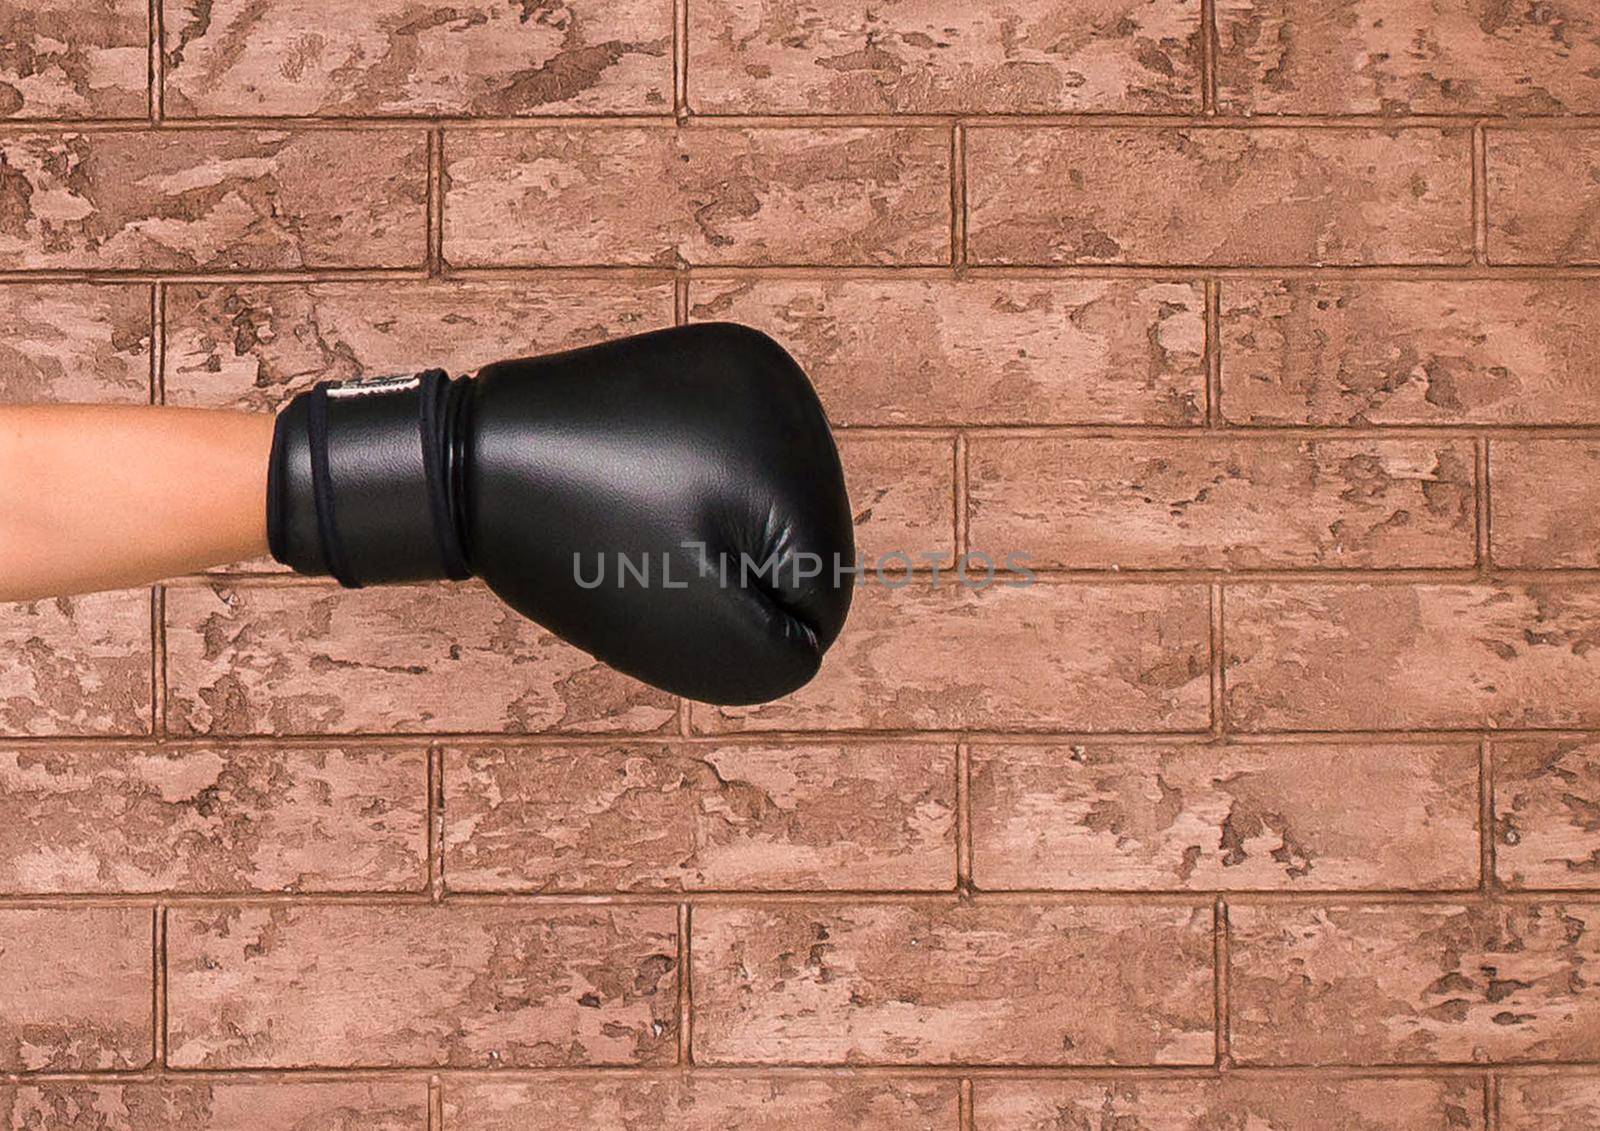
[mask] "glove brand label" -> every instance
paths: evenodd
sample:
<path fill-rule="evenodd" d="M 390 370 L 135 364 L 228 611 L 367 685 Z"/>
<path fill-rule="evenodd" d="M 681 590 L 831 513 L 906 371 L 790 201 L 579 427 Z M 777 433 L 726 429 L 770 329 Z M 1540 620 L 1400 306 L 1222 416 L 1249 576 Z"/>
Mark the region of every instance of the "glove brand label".
<path fill-rule="evenodd" d="M 419 388 L 422 380 L 419 375 L 364 378 L 330 384 L 327 390 L 327 397 L 339 399 L 410 391 Z"/>

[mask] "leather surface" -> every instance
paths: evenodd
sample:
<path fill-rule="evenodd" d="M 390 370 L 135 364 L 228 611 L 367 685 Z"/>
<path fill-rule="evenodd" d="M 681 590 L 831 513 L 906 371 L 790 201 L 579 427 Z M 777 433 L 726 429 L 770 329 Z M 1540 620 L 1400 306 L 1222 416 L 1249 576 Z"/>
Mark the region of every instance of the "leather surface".
<path fill-rule="evenodd" d="M 834 574 L 833 561 L 854 565 L 853 529 L 840 461 L 821 406 L 803 372 L 774 340 L 743 326 L 720 323 L 681 327 L 551 356 L 498 363 L 482 370 L 471 388 L 466 466 L 467 541 L 475 569 L 510 605 L 623 672 L 691 698 L 728 704 L 764 701 L 786 694 L 809 680 L 844 623 L 851 596 L 851 573 Z M 761 575 L 739 569 L 741 554 L 784 567 Z M 820 577 L 798 577 L 802 553 L 822 561 Z M 619 566 L 619 557 L 649 571 L 648 585 Z"/>
<path fill-rule="evenodd" d="M 490 364 L 458 389 L 462 404 L 440 441 L 440 473 L 448 478 L 452 523 L 472 569 L 510 606 L 613 667 L 666 690 L 708 702 L 738 704 L 776 699 L 810 680 L 845 621 L 851 598 L 855 543 L 842 469 L 821 405 L 802 371 L 776 341 L 743 326 L 712 322 L 664 330 L 569 352 Z M 360 582 L 442 577 L 425 538 L 429 519 L 416 437 L 387 393 L 330 403 L 328 453 L 336 537 Z M 303 394 L 280 415 L 269 486 L 269 528 L 274 556 L 301 572 L 328 573 L 328 553 L 319 543 Z"/>

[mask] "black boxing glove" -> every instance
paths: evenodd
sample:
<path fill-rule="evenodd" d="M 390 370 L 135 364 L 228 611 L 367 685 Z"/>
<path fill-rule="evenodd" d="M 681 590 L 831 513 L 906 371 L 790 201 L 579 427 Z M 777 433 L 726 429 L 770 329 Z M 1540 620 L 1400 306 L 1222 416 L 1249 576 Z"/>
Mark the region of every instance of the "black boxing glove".
<path fill-rule="evenodd" d="M 301 573 L 332 576 L 345 586 L 479 576 L 508 604 L 605 663 L 670 692 L 717 704 L 748 704 L 780 697 L 808 682 L 843 625 L 849 606 L 855 562 L 852 523 L 840 462 L 822 407 L 804 374 L 783 348 L 764 334 L 735 324 L 705 323 L 664 330 L 549 356 L 503 361 L 456 380 L 435 369 L 415 376 L 322 383 L 295 398 L 277 418 L 268 479 L 268 537 L 273 557 Z"/>

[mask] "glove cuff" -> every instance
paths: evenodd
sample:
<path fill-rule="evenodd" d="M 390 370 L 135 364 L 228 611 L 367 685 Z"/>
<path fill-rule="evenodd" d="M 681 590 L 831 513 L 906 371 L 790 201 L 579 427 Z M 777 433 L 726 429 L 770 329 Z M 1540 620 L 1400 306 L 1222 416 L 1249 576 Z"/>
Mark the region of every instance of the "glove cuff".
<path fill-rule="evenodd" d="M 267 485 L 267 535 L 273 558 L 303 574 L 331 575 L 343 586 L 448 578 L 458 580 L 471 576 L 469 557 L 461 536 L 460 461 L 452 437 L 460 434 L 455 417 L 464 409 L 466 380 L 453 381 L 440 369 L 409 376 L 322 383 L 295 398 L 276 421 Z"/>

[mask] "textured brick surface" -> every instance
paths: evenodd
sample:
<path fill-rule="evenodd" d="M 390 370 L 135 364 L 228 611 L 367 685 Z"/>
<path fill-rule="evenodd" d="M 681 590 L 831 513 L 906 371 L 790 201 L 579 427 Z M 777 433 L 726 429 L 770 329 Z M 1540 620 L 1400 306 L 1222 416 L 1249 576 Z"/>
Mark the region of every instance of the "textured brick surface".
<path fill-rule="evenodd" d="M 951 743 L 737 746 L 655 744 L 447 749 L 445 760 L 445 878 L 451 889 L 570 891 L 669 889 L 949 888 L 955 876 L 955 748 Z"/>
<path fill-rule="evenodd" d="M 152 1058 L 152 912 L 146 908 L 63 908 L 55 909 L 0 909 L 0 1052 L 0 1070 L 12 1072 L 119 1070 L 143 1068 Z"/>
<path fill-rule="evenodd" d="M 1572 1076 L 1545 1076 L 1510 1079 L 1502 1082 L 1500 1096 L 1500 1126 L 1507 1131 L 1577 1131 L 1594 1126 L 1600 1118 L 1600 1079 L 1592 1075 Z"/>
<path fill-rule="evenodd" d="M 0 42 L 7 46 L 0 62 L 0 118 L 144 118 L 147 114 L 149 6 L 144 0 L 98 0 L 92 4 L 73 0 L 8 0 L 0 6 Z"/>
<path fill-rule="evenodd" d="M 968 134 L 969 250 L 973 262 L 999 264 L 1151 263 L 1280 264 L 1464 263 L 1471 256 L 1470 139 L 1467 130 L 1133 129 L 1058 129 L 974 128 Z"/>
<path fill-rule="evenodd" d="M 1495 441 L 1491 457 L 1497 466 L 1492 503 L 1492 551 L 1498 564 L 1515 568 L 1600 567 L 1600 442 L 1589 440 Z"/>
<path fill-rule="evenodd" d="M 616 1080 L 555 1078 L 552 1082 L 520 1083 L 489 1081 L 465 1083 L 446 1090 L 443 1111 L 450 1127 L 471 1131 L 515 1131 L 532 1126 L 582 1126 L 627 1131 L 697 1131 L 703 1128 L 737 1127 L 758 1131 L 810 1131 L 818 1126 L 878 1131 L 947 1131 L 957 1126 L 958 1093 L 953 1081 L 867 1079 L 841 1076 L 717 1076 Z"/>
<path fill-rule="evenodd" d="M 969 520 L 973 545 L 998 550 L 1023 549 L 1039 567 L 1226 568 L 1320 567 L 1345 568 L 1470 565 L 1474 558 L 1474 455 L 1468 442 L 1209 439 L 1198 440 L 978 439 L 969 447 Z"/>
<path fill-rule="evenodd" d="M 826 655 L 820 675 L 802 690 L 767 706 L 719 708 L 696 704 L 693 714 L 700 728 L 714 730 L 825 729 L 934 729 L 978 727 L 1029 730 L 1179 730 L 1204 728 L 1208 719 L 1207 594 L 1198 586 L 1080 586 L 997 581 L 986 589 L 966 588 L 946 575 L 941 586 L 919 581 L 897 588 L 874 584 L 857 592 L 851 614 L 851 631 Z"/>
<path fill-rule="evenodd" d="M 506 1131 L 528 1127 L 973 1131 L 1586 1131 L 1600 1123 L 1593 896 L 1600 888 L 1600 325 L 1600 16 L 1590 0 L 405 0 L 0 0 L 0 401 L 155 403 L 269 413 L 319 380 L 476 368 L 687 321 L 736 320 L 772 333 L 810 374 L 837 433 L 867 578 L 817 680 L 775 704 L 719 708 L 646 689 L 507 611 L 478 583 L 343 591 L 259 557 L 151 588 L 0 607 L 0 1131 Z"/>
<path fill-rule="evenodd" d="M 1242 1062 L 1308 1064 L 1555 1060 L 1585 1056 L 1600 1030 L 1600 1007 L 1587 989 L 1600 962 L 1599 910 L 1592 906 L 1540 903 L 1511 906 L 1238 907 L 1231 910 L 1232 1051 Z"/>
<path fill-rule="evenodd" d="M 5 224 L 0 224 L 0 259 L 9 267 L 198 269 L 421 266 L 425 250 L 424 136 L 421 131 L 303 131 L 265 128 L 245 131 L 89 132 L 7 134 L 0 141 Z"/>
<path fill-rule="evenodd" d="M 1494 740 L 1493 749 L 1495 822 L 1494 835 L 1498 876 L 1507 886 L 1517 888 L 1600 889 L 1600 743 L 1591 738 L 1552 736 L 1539 738 Z"/>
<path fill-rule="evenodd" d="M 0 649 L 8 658 L 0 673 L 0 733 L 7 735 L 146 734 L 152 725 L 150 594 L 143 589 L 0 606 Z"/>
<path fill-rule="evenodd" d="M 714 277 L 691 284 L 691 318 L 735 320 L 762 328 L 785 342 L 807 369 L 836 425 L 1050 424 L 1109 423 L 1191 424 L 1203 413 L 1204 295 L 1198 284 L 1171 282 L 1072 280 L 925 281 L 892 279 L 809 281 L 783 279 L 721 280 Z"/>
<path fill-rule="evenodd" d="M 1600 131 L 1516 131 L 1488 130 L 1486 148 L 1489 213 L 1489 256 L 1496 263 L 1594 263 L 1600 260 L 1600 228 L 1585 192 L 1554 191 L 1554 186 L 1565 183 L 1592 184 L 1600 169 Z"/>
<path fill-rule="evenodd" d="M 673 296 L 670 284 L 548 279 L 493 283 L 407 283 L 371 282 L 174 286 L 166 294 L 165 389 L 167 404 L 273 411 L 293 394 L 320 380 L 412 373 L 424 362 L 460 373 L 503 358 L 552 352 L 672 324 Z"/>
<path fill-rule="evenodd" d="M 1228 279 L 1221 287 L 1221 388 L 1223 413 L 1229 421 L 1245 425 L 1574 424 L 1600 424 L 1600 284 L 1592 280 L 1513 281 L 1344 281 Z"/>
<path fill-rule="evenodd" d="M 418 890 L 426 884 L 426 764 L 422 748 L 225 748 L 99 747 L 64 743 L 47 746 L 0 746 L 0 892 L 28 894 L 143 891 L 350 890 Z"/>
<path fill-rule="evenodd" d="M 1340 3 L 1307 5 L 1288 0 L 1218 0 L 1219 101 L 1224 111 L 1242 113 L 1416 113 L 1481 112 L 1511 114 L 1593 113 L 1600 108 L 1600 20 L 1585 0 L 1544 0 L 1534 5 L 1487 3 L 1476 0 L 1350 0 Z"/>
<path fill-rule="evenodd" d="M 706 112 L 888 112 L 1191 111 L 1199 108 L 1200 5 L 1197 0 L 1090 0 L 1086 3 L 1016 0 L 980 5 L 944 0 L 878 6 L 852 2 L 753 0 L 708 0 L 690 7 L 690 98 L 694 109 Z"/>
<path fill-rule="evenodd" d="M 920 264 L 948 262 L 950 237 L 949 140 L 942 130 L 904 128 L 745 129 L 709 127 L 675 133 L 652 129 L 541 129 L 457 132 L 447 139 L 444 255 L 456 266 L 492 265 L 689 264 Z"/>
<path fill-rule="evenodd" d="M 1305 745 L 1052 746 L 974 745 L 971 774 L 973 878 L 979 888 L 1275 890 L 1470 888 L 1479 880 L 1477 746 Z"/>
<path fill-rule="evenodd" d="M 444 909 L 432 907 L 326 907 L 171 910 L 168 929 L 170 1059 L 186 1068 L 417 1065 L 510 1066 L 664 1063 L 675 1057 L 676 915 L 671 908 Z"/>
<path fill-rule="evenodd" d="M 1600 592 L 1588 584 L 1542 585 L 1381 585 L 1335 586 L 1241 585 L 1229 589 L 1225 606 L 1227 653 L 1224 659 L 1229 721 L 1245 729 L 1402 729 L 1416 727 L 1551 727 L 1593 725 L 1600 717 L 1600 652 Z"/>
<path fill-rule="evenodd" d="M 1101 1131 L 1211 1131 L 1216 1128 L 1270 1128 L 1276 1131 L 1335 1129 L 1339 1131 L 1479 1131 L 1484 1127 L 1482 1091 L 1476 1081 L 1417 1078 L 1318 1079 L 1301 1077 L 1271 1079 L 1235 1077 L 1226 1083 L 1204 1080 L 1164 1081 L 1143 1079 L 1124 1082 L 984 1080 L 974 1084 L 974 1123 L 988 1131 Z"/>
<path fill-rule="evenodd" d="M 654 731 L 674 720 L 673 699 L 613 671 L 514 614 L 481 588 L 414 587 L 349 591 L 323 587 L 215 586 L 173 589 L 166 595 L 169 726 L 176 732 L 212 734 L 343 733 L 362 731 Z"/>
<path fill-rule="evenodd" d="M 61 284 L 0 285 L 0 323 L 9 328 L 0 345 L 0 398 L 9 403 L 70 402 L 147 403 L 150 399 L 150 352 L 152 338 L 149 289 L 141 286 L 96 286 Z"/>
<path fill-rule="evenodd" d="M 423 1131 L 427 1126 L 427 1092 L 425 1080 L 372 1082 L 198 1082 L 109 1084 L 48 1083 L 0 1086 L 0 1126 L 10 1131 L 31 1131 L 36 1128 L 91 1128 L 95 1131 L 143 1131 L 155 1127 L 168 1131 L 275 1131 L 282 1128 L 313 1128 L 317 1131 Z"/>
<path fill-rule="evenodd" d="M 693 974 L 697 1012 L 694 1049 L 699 1063 L 950 1063 L 1210 1063 L 1213 1043 L 1210 979 L 1211 918 L 1209 908 L 925 907 L 876 904 L 705 909 L 697 915 Z"/>
<path fill-rule="evenodd" d="M 320 115 L 339 116 L 445 114 L 502 116 L 578 112 L 651 112 L 672 106 L 671 0 L 581 0 L 560 4 L 504 4 L 484 0 L 430 10 L 402 0 L 385 0 L 359 5 L 330 20 L 316 0 L 168 0 L 166 22 L 166 109 L 170 115 Z"/>

